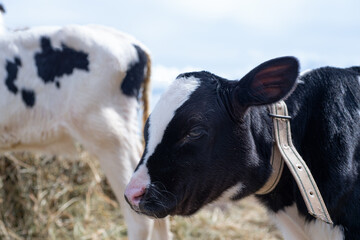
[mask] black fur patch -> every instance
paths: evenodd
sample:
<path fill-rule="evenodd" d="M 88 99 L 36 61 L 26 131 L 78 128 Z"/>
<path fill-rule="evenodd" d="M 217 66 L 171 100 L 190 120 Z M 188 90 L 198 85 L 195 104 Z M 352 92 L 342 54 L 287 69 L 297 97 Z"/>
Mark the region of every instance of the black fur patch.
<path fill-rule="evenodd" d="M 15 85 L 15 81 L 16 81 L 19 69 L 22 65 L 21 61 L 19 57 L 15 57 L 13 62 L 12 62 L 8 60 L 6 62 L 6 67 L 5 67 L 7 74 L 7 76 L 5 80 L 5 84 L 10 92 L 14 94 L 15 95 L 19 92 L 19 88 Z M 21 89 L 21 93 L 22 99 L 26 106 L 32 108 L 35 104 L 35 92 L 32 90 L 25 89 Z"/>
<path fill-rule="evenodd" d="M 135 48 L 137 52 L 138 57 L 138 61 L 130 66 L 123 81 L 121 85 L 121 89 L 122 91 L 125 95 L 139 98 L 139 94 L 142 82 L 144 81 L 144 73 L 147 62 L 148 61 L 146 53 L 138 46 L 137 45 L 133 45 Z"/>
<path fill-rule="evenodd" d="M 15 85 L 15 81 L 17 77 L 18 71 L 21 66 L 21 62 L 20 58 L 16 57 L 14 58 L 14 62 L 12 62 L 8 60 L 7 59 L 5 68 L 7 73 L 7 76 L 5 80 L 5 83 L 9 91 L 16 95 L 18 91 L 18 87 Z"/>
<path fill-rule="evenodd" d="M 0 12 L 5 13 L 6 13 L 6 11 L 3 5 L 3 4 L 0 3 Z"/>
<path fill-rule="evenodd" d="M 64 75 L 68 75 L 72 74 L 75 69 L 89 71 L 89 65 L 88 54 L 84 52 L 73 49 L 62 43 L 62 49 L 55 49 L 52 47 L 50 39 L 47 37 L 42 37 L 40 41 L 41 45 L 41 52 L 36 53 L 34 57 L 37 68 L 38 74 L 45 84 L 54 82 L 56 77 L 60 77 Z M 60 82 L 56 81 L 57 88 L 60 88 Z"/>
<path fill-rule="evenodd" d="M 35 94 L 33 90 L 22 89 L 21 91 L 22 99 L 26 106 L 29 107 L 33 107 L 35 104 Z"/>

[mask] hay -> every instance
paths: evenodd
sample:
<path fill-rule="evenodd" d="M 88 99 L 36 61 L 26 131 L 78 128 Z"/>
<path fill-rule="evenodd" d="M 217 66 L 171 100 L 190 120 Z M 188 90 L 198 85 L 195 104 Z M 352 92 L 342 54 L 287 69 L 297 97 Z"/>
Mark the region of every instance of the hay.
<path fill-rule="evenodd" d="M 126 236 L 126 229 L 115 198 L 98 167 L 98 163 L 84 154 L 81 158 L 73 160 L 63 159 L 55 157 L 38 157 L 27 153 L 25 154 L 8 154 L 0 158 L 0 239 L 7 239 L 118 239 Z"/>
<path fill-rule="evenodd" d="M 266 210 L 258 204 L 256 200 L 252 197 L 241 200 L 235 204 L 230 204 L 225 210 L 220 208 L 208 209 L 203 209 L 193 217 L 187 218 L 177 217 L 173 217 L 171 223 L 172 230 L 175 236 L 175 239 L 180 239 L 225 240 L 276 240 L 283 239 L 274 225 L 270 224 L 268 217 L 266 215 Z"/>
<path fill-rule="evenodd" d="M 7 154 L 0 157 L 0 239 L 78 239 L 82 240 L 93 239 L 127 239 L 127 232 L 120 210 L 113 194 L 102 173 L 99 169 L 98 161 L 91 158 L 84 152 L 78 159 L 68 159 L 56 157 L 40 157 L 27 153 Z M 259 207 L 251 198 L 240 202 L 223 212 L 218 209 L 210 210 L 203 210 L 191 218 L 171 217 L 171 227 L 175 239 L 202 239 L 206 240 L 235 239 L 281 239 L 280 235 L 268 221 L 264 209 Z"/>

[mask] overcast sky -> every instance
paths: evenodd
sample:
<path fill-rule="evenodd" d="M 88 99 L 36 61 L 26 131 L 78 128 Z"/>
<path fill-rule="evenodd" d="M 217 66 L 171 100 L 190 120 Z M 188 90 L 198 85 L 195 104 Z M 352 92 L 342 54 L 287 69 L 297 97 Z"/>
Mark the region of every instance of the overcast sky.
<path fill-rule="evenodd" d="M 7 12 L 4 18 L 7 26 L 11 28 L 28 27 L 42 25 L 88 24 L 93 23 L 111 26 L 133 35 L 147 45 L 152 53 L 154 68 L 154 88 L 159 90 L 180 72 L 195 69 L 207 70 L 224 77 L 233 78 L 239 78 L 258 64 L 271 58 L 287 55 L 298 56 L 303 70 L 328 65 L 343 67 L 354 65 L 360 65 L 360 0 L 344 0 L 340 1 L 326 0 L 223 0 L 219 1 L 205 0 L 68 0 L 55 1 L 45 0 L 2 0 Z"/>

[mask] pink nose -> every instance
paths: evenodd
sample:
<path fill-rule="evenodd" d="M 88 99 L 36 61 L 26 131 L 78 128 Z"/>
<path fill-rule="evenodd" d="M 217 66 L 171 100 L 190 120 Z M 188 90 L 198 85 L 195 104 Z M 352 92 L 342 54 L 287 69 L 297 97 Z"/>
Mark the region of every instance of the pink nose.
<path fill-rule="evenodd" d="M 135 207 L 139 207 L 139 204 L 142 197 L 145 193 L 146 189 L 145 187 L 132 187 L 129 185 L 128 185 L 125 190 L 125 197 L 130 204 Z"/>

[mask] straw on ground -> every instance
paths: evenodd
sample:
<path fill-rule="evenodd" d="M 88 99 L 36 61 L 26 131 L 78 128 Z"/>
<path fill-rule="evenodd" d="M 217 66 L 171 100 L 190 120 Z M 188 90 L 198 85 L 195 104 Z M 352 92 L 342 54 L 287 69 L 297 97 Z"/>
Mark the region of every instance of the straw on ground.
<path fill-rule="evenodd" d="M 98 239 L 127 239 L 127 233 L 122 216 L 115 198 L 102 173 L 96 160 L 91 158 L 85 153 L 79 154 L 80 158 L 72 159 L 53 157 L 41 157 L 26 153 L 6 154 L 0 157 L 0 239 L 79 239 L 83 240 Z M 171 217 L 171 228 L 175 239 L 202 239 L 206 240 L 237 239 L 253 239 L 270 240 L 281 239 L 280 235 L 273 225 L 269 223 L 265 210 L 257 204 L 254 198 L 249 198 L 229 206 L 224 211 L 219 208 L 205 209 L 191 217 Z"/>

